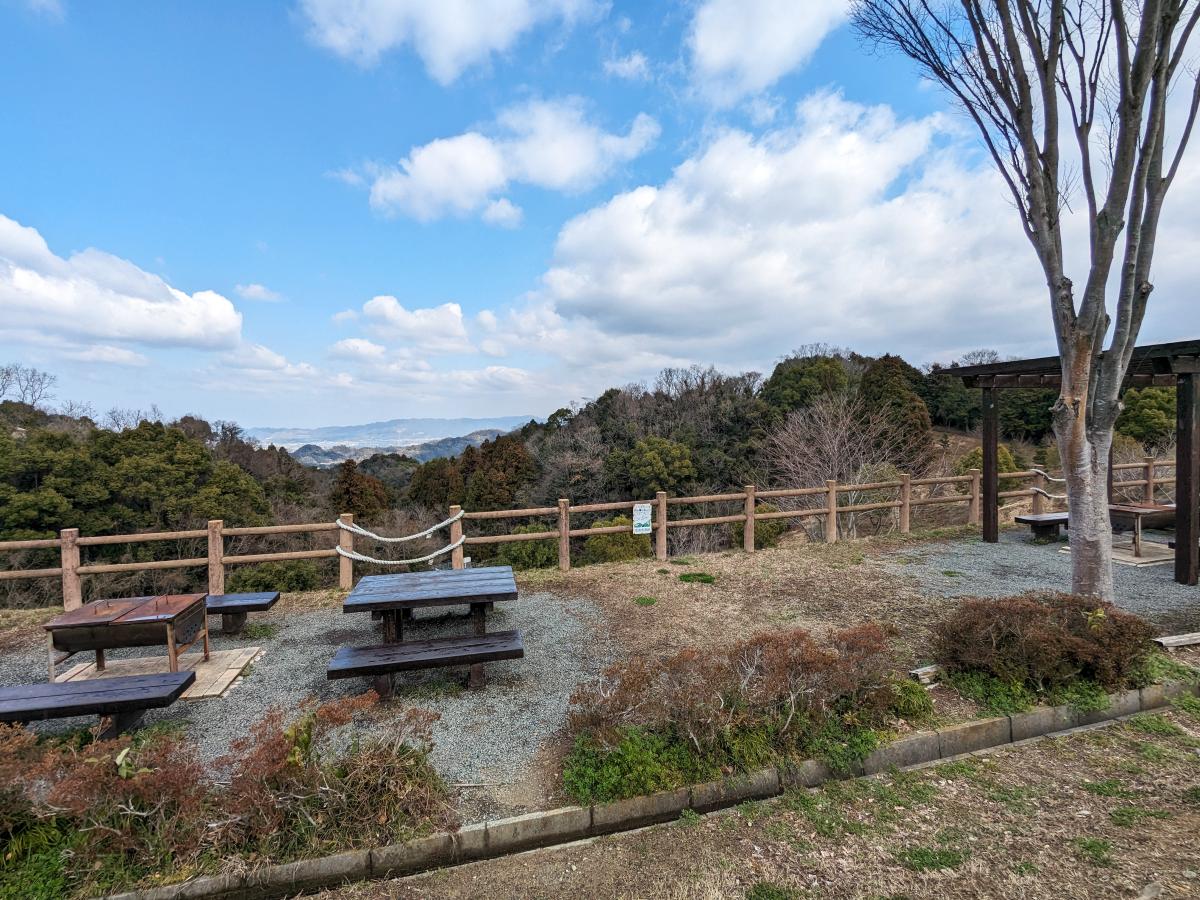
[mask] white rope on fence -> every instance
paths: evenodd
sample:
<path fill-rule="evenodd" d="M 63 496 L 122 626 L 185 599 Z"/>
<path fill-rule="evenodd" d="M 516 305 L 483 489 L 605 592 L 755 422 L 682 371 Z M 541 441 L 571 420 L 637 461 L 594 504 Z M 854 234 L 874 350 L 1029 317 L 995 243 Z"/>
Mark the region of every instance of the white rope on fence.
<path fill-rule="evenodd" d="M 1065 483 L 1066 479 L 1064 478 L 1058 478 L 1051 475 L 1043 470 L 1034 467 L 1031 471 L 1042 476 L 1049 481 L 1055 483 Z"/>
<path fill-rule="evenodd" d="M 1053 500 L 1068 500 L 1068 495 L 1052 494 L 1040 488 L 1034 487 L 1030 489 L 1035 493 L 1040 495 L 1045 498 Z"/>
<path fill-rule="evenodd" d="M 334 523 L 341 529 L 384 543 L 397 543 L 409 541 L 429 536 L 436 531 L 449 525 L 461 519 L 465 513 L 461 509 L 459 512 L 447 519 L 420 532 L 408 536 L 394 537 L 381 536 L 353 523 L 347 523 L 339 519 Z"/>
<path fill-rule="evenodd" d="M 466 537 L 462 536 L 456 541 L 427 555 L 416 558 L 400 560 L 383 560 L 370 557 L 352 550 L 347 550 L 339 546 L 335 548 L 339 555 L 360 562 L 381 565 L 410 565 L 425 562 L 458 548 L 464 544 Z"/>

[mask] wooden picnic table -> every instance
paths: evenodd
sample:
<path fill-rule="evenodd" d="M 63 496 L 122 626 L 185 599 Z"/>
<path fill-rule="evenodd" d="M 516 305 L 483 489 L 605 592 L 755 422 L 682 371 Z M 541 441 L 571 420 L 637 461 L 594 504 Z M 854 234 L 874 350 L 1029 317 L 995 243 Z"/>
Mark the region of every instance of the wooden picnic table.
<path fill-rule="evenodd" d="M 382 617 L 385 644 L 404 643 L 403 621 L 415 608 L 457 605 L 470 605 L 474 636 L 486 636 L 486 614 L 492 603 L 516 600 L 518 595 L 515 580 L 510 565 L 467 569 L 439 570 L 363 577 L 343 602 L 343 613 L 364 612 L 379 613 Z M 483 663 L 473 663 L 470 668 L 469 687 L 481 687 L 484 682 Z M 380 692 L 386 695 L 390 690 L 390 684 L 379 683 Z"/>
<path fill-rule="evenodd" d="M 1129 525 L 1133 533 L 1132 539 L 1134 558 L 1141 558 L 1143 554 L 1143 524 L 1148 520 L 1152 523 L 1173 520 L 1176 508 L 1174 504 L 1148 504 L 1110 504 L 1110 518 L 1114 524 Z"/>
<path fill-rule="evenodd" d="M 55 680 L 56 651 L 71 655 L 78 652 L 95 651 L 97 672 L 105 669 L 105 650 L 117 648 L 166 645 L 168 653 L 169 671 L 179 671 L 178 656 L 199 642 L 203 641 L 203 658 L 208 661 L 210 652 L 205 593 L 117 598 L 94 601 L 59 616 L 44 625 L 48 635 L 49 670 L 50 682 Z"/>

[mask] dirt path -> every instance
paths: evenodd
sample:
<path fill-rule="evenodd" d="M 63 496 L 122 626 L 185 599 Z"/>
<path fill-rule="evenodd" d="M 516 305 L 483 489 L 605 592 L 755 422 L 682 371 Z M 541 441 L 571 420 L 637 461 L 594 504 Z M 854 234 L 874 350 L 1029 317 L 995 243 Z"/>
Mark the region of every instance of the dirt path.
<path fill-rule="evenodd" d="M 636 832 L 385 883 L 356 885 L 322 895 L 323 900 L 394 898 L 706 898 L 746 897 L 763 900 L 805 897 L 1017 898 L 1200 897 L 1200 718 L 1174 711 L 1116 726 L 1001 751 L 916 772 L 835 784 L 822 789 Z"/>

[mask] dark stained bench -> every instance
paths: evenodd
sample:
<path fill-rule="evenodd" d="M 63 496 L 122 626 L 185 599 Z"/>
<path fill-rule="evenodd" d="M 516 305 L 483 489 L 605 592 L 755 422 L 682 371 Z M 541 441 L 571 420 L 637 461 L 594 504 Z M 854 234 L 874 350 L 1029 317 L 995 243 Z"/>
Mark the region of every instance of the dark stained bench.
<path fill-rule="evenodd" d="M 340 647 L 328 665 L 327 679 L 376 676 L 376 689 L 383 696 L 390 696 L 392 690 L 391 675 L 396 672 L 429 668 L 480 664 L 493 661 L 524 658 L 523 640 L 520 631 L 504 631 L 487 634 L 402 642 L 363 647 Z"/>
<path fill-rule="evenodd" d="M 1060 527 L 1069 527 L 1069 515 L 1067 511 L 1050 513 L 1018 515 L 1014 517 L 1014 521 L 1020 524 L 1029 524 L 1034 536 L 1039 539 L 1054 540 L 1060 536 Z"/>
<path fill-rule="evenodd" d="M 0 689 L 0 722 L 23 722 L 88 715 L 97 715 L 112 719 L 102 731 L 101 737 L 109 737 L 133 727 L 146 709 L 166 707 L 174 703 L 195 680 L 194 671 L 180 671 L 73 681 L 30 684 Z"/>
<path fill-rule="evenodd" d="M 240 633 L 244 627 L 247 613 L 269 610 L 280 598 L 280 592 L 261 592 L 214 595 L 208 595 L 206 601 L 208 615 L 220 614 L 222 618 L 222 632 L 231 635 Z"/>

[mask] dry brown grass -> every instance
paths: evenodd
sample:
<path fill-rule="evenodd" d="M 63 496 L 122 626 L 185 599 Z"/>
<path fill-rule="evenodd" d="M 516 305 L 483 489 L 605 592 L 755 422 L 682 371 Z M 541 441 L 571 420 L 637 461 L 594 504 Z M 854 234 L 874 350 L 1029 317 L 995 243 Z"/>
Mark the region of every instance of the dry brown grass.
<path fill-rule="evenodd" d="M 45 632 L 40 626 L 62 612 L 60 607 L 51 608 L 17 609 L 0 609 L 0 650 L 10 650 L 24 647 L 36 642 L 45 643 Z"/>
<path fill-rule="evenodd" d="M 886 571 L 877 561 L 882 552 L 931 537 L 927 534 L 841 542 L 835 545 L 809 544 L 791 536 L 778 547 L 747 554 L 739 550 L 659 561 L 653 559 L 579 567 L 567 573 L 546 570 L 521 573 L 518 578 L 522 590 L 549 590 L 564 598 L 585 597 L 605 611 L 609 630 L 631 654 L 666 654 L 688 647 L 725 646 L 769 628 L 802 627 L 819 636 L 865 621 L 883 622 L 896 628 L 895 641 L 907 661 L 919 657 L 929 641 L 929 627 L 954 601 L 921 595 L 916 582 Z M 714 584 L 682 583 L 680 574 L 700 571 L 715 576 Z M 637 597 L 654 597 L 654 605 L 640 606 L 634 602 Z M 944 536 L 957 536 L 957 528 Z"/>
<path fill-rule="evenodd" d="M 1174 711 L 1165 716 L 1185 731 L 1182 735 L 1147 734 L 1127 724 L 1012 748 L 909 774 L 842 783 L 796 798 L 746 805 L 733 811 L 600 840 L 485 862 L 404 880 L 355 886 L 323 895 L 324 899 L 493 897 L 506 898 L 744 897 L 756 883 L 769 882 L 806 897 L 1054 898 L 1136 897 L 1151 882 L 1160 885 L 1162 898 L 1200 897 L 1197 831 L 1200 826 L 1200 802 L 1187 792 L 1200 782 L 1196 748 L 1200 743 L 1200 722 Z M 898 857 L 913 850 L 961 852 L 962 858 L 952 869 L 914 871 Z M 1109 845 L 1107 862 L 1089 858 L 1084 846 L 1103 847 Z M 1112 818 L 1130 807 L 1143 812 L 1131 825 Z"/>

